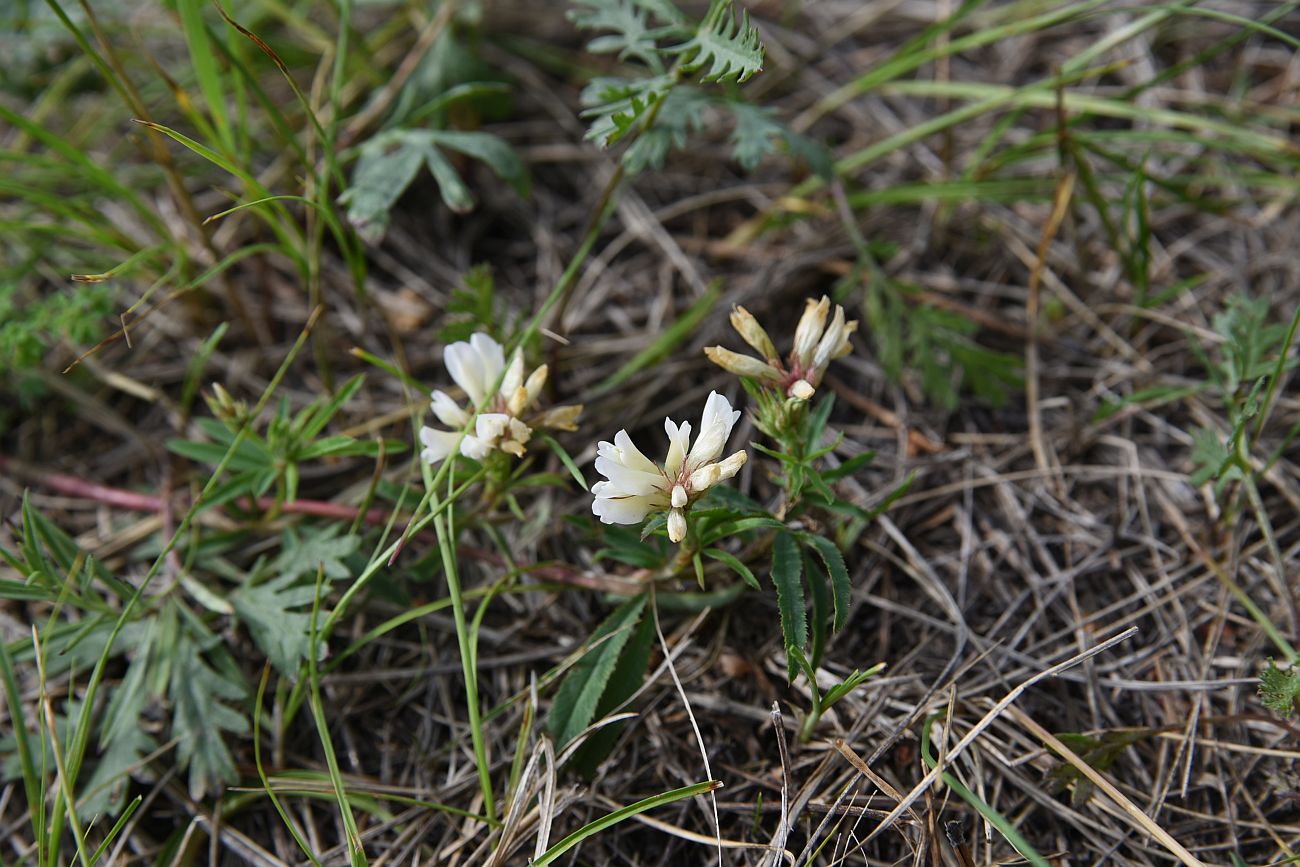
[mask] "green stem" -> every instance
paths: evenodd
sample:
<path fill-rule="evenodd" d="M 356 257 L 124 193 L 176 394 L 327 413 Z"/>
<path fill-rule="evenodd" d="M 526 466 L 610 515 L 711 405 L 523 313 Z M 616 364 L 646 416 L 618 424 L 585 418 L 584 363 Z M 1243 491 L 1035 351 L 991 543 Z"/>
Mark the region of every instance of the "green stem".
<path fill-rule="evenodd" d="M 450 515 L 439 514 L 434 519 L 434 527 L 437 534 L 445 572 L 463 671 L 470 729 L 478 775 L 484 800 L 484 809 L 489 821 L 496 821 L 495 804 L 480 713 L 477 685 L 477 653 L 469 634 L 454 549 Z"/>

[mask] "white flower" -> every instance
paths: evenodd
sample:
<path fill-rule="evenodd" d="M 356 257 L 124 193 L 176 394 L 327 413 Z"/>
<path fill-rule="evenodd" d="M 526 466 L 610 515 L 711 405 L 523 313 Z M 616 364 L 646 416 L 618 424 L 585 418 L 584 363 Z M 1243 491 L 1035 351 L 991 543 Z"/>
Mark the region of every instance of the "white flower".
<path fill-rule="evenodd" d="M 536 402 L 548 376 L 547 365 L 542 365 L 524 380 L 522 354 L 517 350 L 507 368 L 503 347 L 488 335 L 475 332 L 468 342 L 458 342 L 447 346 L 444 352 L 444 362 L 452 378 L 469 399 L 469 408 L 463 408 L 447 393 L 437 389 L 431 393 L 431 410 L 439 422 L 452 430 L 441 430 L 425 426 L 419 431 L 423 459 L 433 464 L 443 460 L 459 446 L 460 453 L 476 460 L 483 460 L 495 449 L 521 457 L 535 426 L 574 431 L 581 406 L 558 407 L 525 419 L 524 415 Z M 462 434 L 472 419 L 473 431 Z"/>
<path fill-rule="evenodd" d="M 857 321 L 847 321 L 842 306 L 836 305 L 829 326 L 826 319 L 830 313 L 830 300 L 824 295 L 819 301 L 808 300 L 796 329 L 793 349 L 783 364 L 770 338 L 752 315 L 742 307 L 734 308 L 730 318 L 732 326 L 748 344 L 762 354 L 762 360 L 732 351 L 720 346 L 707 347 L 705 351 L 710 360 L 729 371 L 779 389 L 787 397 L 803 401 L 810 399 L 820 382 L 830 361 L 847 355 L 851 351 L 850 336 L 858 327 Z"/>
<path fill-rule="evenodd" d="M 667 527 L 670 540 L 679 543 L 686 535 L 685 510 L 711 486 L 734 476 L 745 463 L 747 455 L 743 449 L 720 461 L 720 457 L 739 414 L 722 395 L 712 391 L 707 400 L 701 420 L 699 434 L 692 447 L 690 439 L 691 424 L 664 419 L 670 446 L 662 467 L 649 460 L 633 443 L 625 430 L 619 430 L 612 443 L 600 441 L 594 468 L 607 479 L 593 485 L 593 512 L 605 524 L 639 524 L 652 512 L 668 511 Z"/>

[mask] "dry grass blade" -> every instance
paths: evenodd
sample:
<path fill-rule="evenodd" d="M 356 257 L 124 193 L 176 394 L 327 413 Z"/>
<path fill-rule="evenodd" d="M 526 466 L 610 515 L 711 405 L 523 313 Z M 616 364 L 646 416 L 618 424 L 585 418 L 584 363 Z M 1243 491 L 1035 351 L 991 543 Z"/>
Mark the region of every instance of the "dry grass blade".
<path fill-rule="evenodd" d="M 892 825 L 942 774 L 947 764 L 963 753 L 988 726 L 1031 686 L 1043 680 L 1065 671 L 1086 660 L 1097 655 L 1126 640 L 1138 632 L 1137 627 L 1131 627 L 1123 632 L 1106 640 L 1091 648 L 1049 668 L 1039 672 L 1023 681 L 1001 699 L 949 750 L 944 758 L 916 784 L 868 835 L 864 843 L 873 838 Z"/>
<path fill-rule="evenodd" d="M 1204 863 L 1173 838 L 1167 831 L 1152 820 L 1105 777 L 1024 712 L 1011 706 L 1008 710 L 1009 715 L 1086 777 L 1112 800 L 1131 820 L 1135 828 L 1147 832 L 1187 867 L 1205 867 Z"/>

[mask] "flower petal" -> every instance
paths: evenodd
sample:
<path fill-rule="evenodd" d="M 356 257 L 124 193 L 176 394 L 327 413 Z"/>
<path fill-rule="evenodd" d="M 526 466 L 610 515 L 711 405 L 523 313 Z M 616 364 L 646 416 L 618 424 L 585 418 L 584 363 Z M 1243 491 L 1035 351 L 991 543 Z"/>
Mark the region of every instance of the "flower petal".
<path fill-rule="evenodd" d="M 486 394 L 483 384 L 484 376 L 482 358 L 468 342 L 458 342 L 447 346 L 444 352 L 444 362 L 451 377 L 466 394 L 472 406 L 477 407 L 481 405 Z"/>
<path fill-rule="evenodd" d="M 443 460 L 454 451 L 461 436 L 459 431 L 444 431 L 424 426 L 419 430 L 419 440 L 425 447 L 421 454 L 422 459 L 431 464 L 435 464 Z"/>
<path fill-rule="evenodd" d="M 593 501 L 592 508 L 593 514 L 600 518 L 601 522 L 607 524 L 637 524 L 642 522 L 648 514 L 656 510 L 656 505 L 651 498 L 642 496 L 615 497 L 597 496 Z"/>
<path fill-rule="evenodd" d="M 687 531 L 687 523 L 683 513 L 680 509 L 674 508 L 669 513 L 667 521 L 667 530 L 670 541 L 674 543 L 679 543 L 685 538 Z"/>
<path fill-rule="evenodd" d="M 523 381 L 523 367 L 524 363 L 521 351 L 516 350 L 511 362 L 507 368 L 498 393 L 504 399 L 509 400 L 522 385 Z M 488 382 L 484 384 L 490 387 L 494 383 Z"/>
<path fill-rule="evenodd" d="M 716 461 L 723 449 L 734 425 L 740 416 L 740 411 L 733 411 L 729 401 L 718 392 L 711 392 L 703 412 L 699 435 L 687 456 L 686 464 L 690 467 L 697 467 Z"/>
<path fill-rule="evenodd" d="M 669 477 L 676 478 L 679 474 L 690 443 L 691 427 L 690 422 L 682 422 L 680 426 L 666 418 L 665 423 L 665 429 L 670 441 L 670 446 L 664 468 Z"/>
<path fill-rule="evenodd" d="M 778 359 L 778 354 L 770 337 L 750 312 L 741 306 L 737 305 L 732 310 L 730 317 L 730 322 L 733 327 L 740 335 L 744 341 L 756 350 L 768 361 L 774 361 Z"/>
<path fill-rule="evenodd" d="M 596 471 L 607 478 L 615 490 L 624 495 L 649 495 L 656 492 L 661 492 L 667 481 L 659 472 L 650 473 L 631 468 L 605 455 L 597 456 L 595 463 Z"/>
<path fill-rule="evenodd" d="M 481 359 L 483 372 L 482 385 L 484 394 L 488 394 L 502 374 L 505 364 L 504 350 L 501 344 L 485 333 L 478 332 L 470 336 L 470 345 Z"/>
<path fill-rule="evenodd" d="M 441 423 L 449 428 L 460 429 L 465 427 L 469 419 L 469 414 L 463 409 L 447 394 L 440 390 L 436 390 L 431 393 L 431 408 L 434 414 Z"/>
<path fill-rule="evenodd" d="M 477 437 L 491 444 L 495 444 L 507 429 L 511 420 L 509 415 L 502 413 L 482 413 L 476 418 L 475 431 Z"/>
<path fill-rule="evenodd" d="M 619 462 L 632 469 L 647 473 L 658 474 L 660 469 L 642 453 L 633 442 L 625 430 L 621 430 L 616 434 L 613 446 L 617 450 Z"/>
<path fill-rule="evenodd" d="M 460 451 L 462 455 L 480 461 L 486 458 L 493 448 L 493 443 L 482 439 L 476 436 L 466 436 L 461 442 Z"/>

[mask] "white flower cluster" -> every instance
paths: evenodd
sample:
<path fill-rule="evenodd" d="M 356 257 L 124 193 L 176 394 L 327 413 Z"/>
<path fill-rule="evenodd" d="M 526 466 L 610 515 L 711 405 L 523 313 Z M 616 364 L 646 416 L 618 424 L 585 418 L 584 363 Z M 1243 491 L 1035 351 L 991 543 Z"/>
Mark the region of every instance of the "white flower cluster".
<path fill-rule="evenodd" d="M 762 360 L 718 346 L 708 347 L 705 352 L 709 359 L 730 372 L 754 379 L 779 389 L 788 397 L 803 401 L 810 398 L 819 384 L 830 361 L 845 356 L 851 351 L 850 336 L 858 327 L 857 321 L 847 321 L 842 306 L 836 305 L 828 326 L 827 319 L 830 314 L 830 299 L 824 296 L 818 301 L 808 300 L 796 330 L 793 348 L 786 361 L 782 362 L 770 337 L 749 311 L 737 305 L 733 310 L 729 321 L 745 342 L 760 353 Z"/>
<path fill-rule="evenodd" d="M 668 510 L 667 528 L 670 541 L 679 542 L 686 536 L 685 510 L 712 485 L 733 477 L 746 462 L 747 454 L 741 449 L 720 462 L 720 457 L 740 412 L 733 410 L 725 396 L 712 392 L 706 402 L 695 444 L 690 445 L 691 425 L 685 421 L 678 425 L 670 419 L 664 419 L 670 446 L 662 467 L 649 460 L 633 443 L 625 430 L 620 430 L 612 443 L 600 441 L 595 467 L 607 479 L 593 485 L 593 512 L 605 524 L 639 524 L 652 512 Z"/>
<path fill-rule="evenodd" d="M 526 415 L 534 406 L 547 379 L 548 369 L 544 364 L 532 372 L 525 381 L 523 355 L 517 350 L 507 368 L 503 347 L 488 335 L 476 332 L 468 342 L 452 343 L 444 351 L 444 362 L 452 378 L 468 397 L 469 407 L 459 406 L 445 391 L 432 391 L 431 409 L 439 421 L 452 430 L 441 430 L 425 426 L 420 431 L 423 459 L 433 464 L 443 460 L 457 448 L 466 457 L 482 461 L 494 448 L 521 458 L 534 428 L 576 430 L 576 420 L 582 409 L 581 405 L 557 407 L 544 412 Z M 474 421 L 473 433 L 462 433 L 472 417 Z"/>
<path fill-rule="evenodd" d="M 605 524 L 640 524 L 652 513 L 667 511 L 667 536 L 678 543 L 687 536 L 686 511 L 711 487 L 736 475 L 748 458 L 742 449 L 723 459 L 722 452 L 740 414 L 725 397 L 713 391 L 707 399 L 693 446 L 691 424 L 664 419 L 670 447 L 661 466 L 640 452 L 624 428 L 610 442 L 600 441 L 594 468 L 605 478 L 593 485 L 593 513 Z M 538 367 L 525 380 L 523 356 L 517 350 L 507 367 L 503 347 L 486 334 L 476 333 L 466 342 L 452 343 L 443 354 L 448 372 L 470 401 L 463 407 L 441 390 L 432 391 L 432 412 L 448 430 L 421 427 L 422 459 L 434 464 L 456 452 L 481 461 L 495 449 L 521 458 L 535 428 L 575 429 L 582 406 L 562 406 L 542 412 L 532 412 L 547 378 L 547 366 Z M 859 323 L 847 320 L 843 308 L 824 296 L 816 301 L 808 300 L 795 332 L 793 349 L 783 361 L 766 331 L 744 307 L 735 307 L 729 320 L 745 342 L 759 353 L 761 360 L 714 345 L 705 350 L 710 359 L 727 370 L 765 385 L 755 419 L 759 429 L 769 433 L 787 428 L 789 414 L 801 411 L 822 379 L 829 362 L 851 352 L 850 337 Z M 781 424 L 774 424 L 763 401 L 778 400 Z"/>

